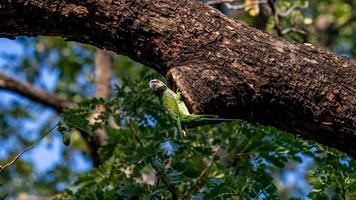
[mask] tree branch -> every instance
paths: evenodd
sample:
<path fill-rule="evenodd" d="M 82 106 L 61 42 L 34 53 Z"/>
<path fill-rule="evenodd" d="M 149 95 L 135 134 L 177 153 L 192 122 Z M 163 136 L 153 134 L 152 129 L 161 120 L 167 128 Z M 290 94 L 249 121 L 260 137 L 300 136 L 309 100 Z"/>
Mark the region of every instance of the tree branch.
<path fill-rule="evenodd" d="M 232 4 L 227 2 L 226 4 L 225 2 L 225 6 L 229 9 L 233 10 L 237 10 L 244 9 L 249 6 L 249 5 L 245 3 L 241 4 Z M 250 6 L 252 3 L 252 5 L 259 4 L 264 4 L 268 2 L 266 0 L 262 0 L 260 1 L 254 1 L 250 2 Z"/>
<path fill-rule="evenodd" d="M 42 104 L 55 110 L 60 113 L 65 109 L 74 107 L 74 104 L 68 101 L 63 100 L 48 92 L 40 88 L 33 87 L 30 83 L 27 83 L 8 76 L 0 72 L 0 89 L 8 90 L 16 93 L 21 95 L 34 101 Z M 99 131 L 99 138 L 92 140 L 87 134 L 80 131 L 83 138 L 86 143 L 87 143 L 91 150 L 90 155 L 95 165 L 97 165 L 101 162 L 97 151 L 101 145 L 102 146 L 105 140 L 105 132 Z M 28 150 L 23 151 L 20 155 L 16 156 L 12 163 L 16 161 L 21 155 L 23 153 Z M 112 92 L 104 91 L 107 95 Z M 104 92 L 96 92 L 101 94 Z M 96 117 L 99 115 L 97 113 Z M 31 147 L 27 150 L 31 149 L 32 145 Z M 1 172 L 1 165 L 0 170 Z M 92 117 L 95 118 L 95 116 Z"/>
<path fill-rule="evenodd" d="M 58 112 L 60 112 L 67 108 L 72 108 L 73 104 L 72 103 L 65 100 L 63 100 L 44 90 L 43 89 L 34 87 L 29 83 L 24 82 L 8 76 L 2 73 L 0 73 L 0 89 L 8 90 L 17 93 L 30 99 L 36 102 L 38 102 L 55 110 Z"/>
<path fill-rule="evenodd" d="M 307 1 L 305 1 L 304 5 L 293 5 L 293 6 L 289 8 L 285 11 L 284 12 L 280 11 L 277 12 L 280 17 L 285 17 L 289 16 L 292 12 L 299 10 L 302 10 L 308 8 L 309 4 L 309 2 Z"/>
<path fill-rule="evenodd" d="M 110 1 L 102 0 L 81 1 L 71 0 L 52 1 L 42 0 L 29 0 L 25 1 L 0 1 L 0 36 L 13 37 L 20 35 L 34 36 L 39 35 L 59 35 L 71 40 L 87 43 L 126 55 L 156 70 L 167 77 L 172 87 L 180 90 L 185 102 L 193 113 L 217 114 L 273 126 L 342 150 L 356 157 L 356 93 L 356 62 L 341 57 L 317 47 L 295 43 L 254 29 L 224 16 L 218 11 L 195 0 L 114 0 Z"/>
<path fill-rule="evenodd" d="M 213 5 L 227 3 L 233 3 L 237 0 L 211 0 L 205 3 L 207 5 Z"/>
<path fill-rule="evenodd" d="M 43 135 L 35 142 L 24 150 L 22 151 L 18 154 L 9 162 L 2 166 L 1 164 L 0 167 L 0 173 L 4 170 L 8 168 L 10 166 L 14 164 L 21 156 L 21 155 L 25 153 L 33 148 L 42 141 L 42 139 L 46 137 L 48 135 L 56 128 L 57 128 L 58 124 L 57 124 L 54 126 L 48 131 Z"/>

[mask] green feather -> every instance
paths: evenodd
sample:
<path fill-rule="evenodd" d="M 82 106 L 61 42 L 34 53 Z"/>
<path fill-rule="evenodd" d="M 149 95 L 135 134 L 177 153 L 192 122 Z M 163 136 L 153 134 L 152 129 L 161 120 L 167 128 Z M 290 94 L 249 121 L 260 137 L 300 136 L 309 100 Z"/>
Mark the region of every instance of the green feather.
<path fill-rule="evenodd" d="M 153 92 L 159 96 L 162 104 L 168 112 L 172 118 L 176 121 L 178 130 L 181 135 L 185 135 L 185 133 L 182 129 L 182 125 L 202 124 L 206 124 L 217 123 L 224 121 L 230 121 L 234 119 L 224 119 L 220 118 L 216 115 L 199 115 L 191 114 L 188 109 L 183 100 L 180 93 L 175 93 L 165 85 L 162 81 L 156 79 L 150 81 L 150 87 Z"/>

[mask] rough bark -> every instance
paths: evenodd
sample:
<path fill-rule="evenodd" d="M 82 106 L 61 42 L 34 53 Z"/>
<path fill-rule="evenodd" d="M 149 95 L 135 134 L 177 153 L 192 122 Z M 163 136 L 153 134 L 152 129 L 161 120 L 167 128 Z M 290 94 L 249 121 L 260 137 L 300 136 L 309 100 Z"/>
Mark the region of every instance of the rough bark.
<path fill-rule="evenodd" d="M 11 91 L 26 97 L 36 102 L 38 102 L 55 110 L 58 112 L 62 112 L 64 109 L 73 107 L 73 104 L 71 102 L 61 99 L 54 95 L 40 88 L 35 87 L 30 84 L 31 83 L 24 82 L 8 76 L 2 73 L 0 73 L 0 89 L 7 90 Z"/>
<path fill-rule="evenodd" d="M 356 98 L 356 62 L 335 55 L 320 48 L 309 45 L 298 44 L 254 29 L 224 16 L 216 10 L 194 0 L 96 0 L 86 1 L 64 0 L 59 1 L 29 0 L 25 1 L 0 1 L 0 36 L 13 37 L 19 35 L 59 35 L 71 40 L 92 44 L 100 48 L 109 49 L 128 56 L 149 66 L 166 76 L 172 87 L 180 90 L 184 100 L 192 112 L 214 114 L 242 119 L 276 127 L 339 149 L 356 157 L 356 118 L 355 114 Z"/>

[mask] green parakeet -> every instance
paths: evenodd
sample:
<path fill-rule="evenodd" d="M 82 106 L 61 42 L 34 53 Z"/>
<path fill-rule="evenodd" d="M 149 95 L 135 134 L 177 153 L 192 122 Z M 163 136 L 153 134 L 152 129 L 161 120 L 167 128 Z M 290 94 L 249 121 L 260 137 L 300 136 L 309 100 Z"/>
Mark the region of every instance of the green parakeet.
<path fill-rule="evenodd" d="M 182 129 L 182 124 L 184 125 L 197 124 L 201 124 L 214 123 L 222 121 L 229 121 L 233 119 L 222 119 L 215 115 L 199 115 L 191 114 L 183 101 L 179 92 L 177 94 L 170 89 L 161 81 L 157 79 L 154 79 L 149 82 L 149 86 L 152 91 L 160 98 L 161 103 L 168 112 L 172 118 L 176 121 L 179 133 L 182 135 L 185 135 L 185 133 Z"/>

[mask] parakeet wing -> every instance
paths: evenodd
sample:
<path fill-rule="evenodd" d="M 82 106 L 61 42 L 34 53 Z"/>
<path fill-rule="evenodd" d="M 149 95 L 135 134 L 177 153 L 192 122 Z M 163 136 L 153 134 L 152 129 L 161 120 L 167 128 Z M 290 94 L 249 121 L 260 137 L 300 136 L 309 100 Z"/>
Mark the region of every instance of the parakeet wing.
<path fill-rule="evenodd" d="M 178 104 L 178 108 L 182 116 L 183 115 L 190 115 L 190 113 L 187 107 L 182 99 L 181 95 L 178 91 L 178 93 L 176 93 L 176 97 Z"/>
<path fill-rule="evenodd" d="M 178 131 L 182 136 L 183 132 L 181 122 L 181 114 L 179 108 L 178 102 L 176 98 L 176 94 L 171 90 L 170 89 L 166 89 L 162 96 L 162 103 L 173 119 L 176 121 L 178 129 Z"/>
<path fill-rule="evenodd" d="M 163 105 L 172 117 L 176 120 L 179 116 L 180 114 L 177 101 L 176 100 L 175 93 L 168 89 L 163 93 L 161 100 Z"/>

